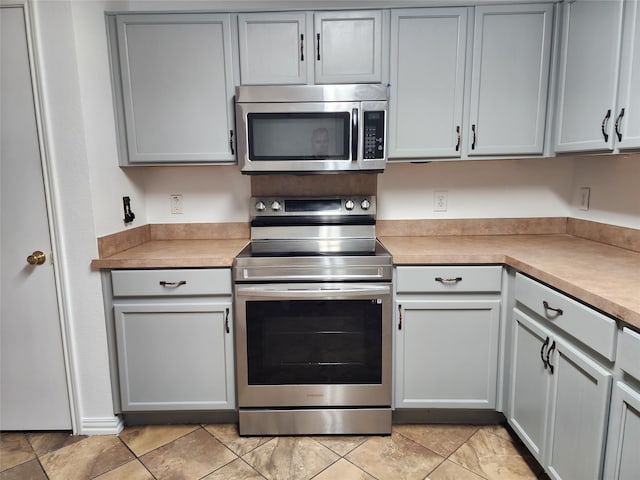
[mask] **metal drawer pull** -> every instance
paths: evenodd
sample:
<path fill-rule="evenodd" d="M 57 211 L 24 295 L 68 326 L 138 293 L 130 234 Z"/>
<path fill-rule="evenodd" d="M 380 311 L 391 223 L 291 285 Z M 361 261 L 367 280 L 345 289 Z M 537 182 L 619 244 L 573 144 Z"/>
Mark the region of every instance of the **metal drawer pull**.
<path fill-rule="evenodd" d="M 183 285 L 186 285 L 187 282 L 185 281 L 171 282 L 164 281 L 160 281 L 159 284 L 164 287 L 171 288 L 176 288 Z"/>
<path fill-rule="evenodd" d="M 320 44 L 320 33 L 317 33 L 316 37 L 317 39 L 317 60 L 320 61 L 321 59 L 320 53 L 321 49 Z"/>
<path fill-rule="evenodd" d="M 228 334 L 230 333 L 229 318 L 229 310 L 228 306 L 225 310 L 225 325 L 226 333 Z"/>
<path fill-rule="evenodd" d="M 461 139 L 460 126 L 456 126 L 457 142 L 455 147 L 455 151 L 459 151 L 461 144 Z"/>
<path fill-rule="evenodd" d="M 401 330 L 402 330 L 402 306 L 400 303 L 398 306 L 399 318 L 398 329 Z"/>
<path fill-rule="evenodd" d="M 543 344 L 542 345 L 540 352 L 540 357 L 543 363 L 545 370 L 548 366 L 548 364 L 546 360 L 545 359 L 544 354 L 545 346 L 546 348 L 549 344 L 549 337 L 547 336 Z"/>
<path fill-rule="evenodd" d="M 550 306 L 547 301 L 543 301 L 543 306 L 546 312 L 547 311 L 551 311 L 556 313 L 555 317 L 563 315 L 563 310 L 559 308 L 555 308 Z"/>
<path fill-rule="evenodd" d="M 556 347 L 556 343 L 554 340 L 552 344 L 550 347 L 547 351 L 546 358 L 546 362 L 549 367 L 551 375 L 552 374 L 554 373 L 554 367 L 550 362 L 550 357 L 551 353 Z"/>
<path fill-rule="evenodd" d="M 459 282 L 462 281 L 462 277 L 453 277 L 449 278 L 435 277 L 435 281 L 439 282 L 443 284 L 454 284 Z"/>
<path fill-rule="evenodd" d="M 608 142 L 609 135 L 606 133 L 605 129 L 609 120 L 611 116 L 611 109 L 609 109 L 606 114 L 603 120 L 601 125 L 601 129 L 604 139 L 605 142 Z"/>
<path fill-rule="evenodd" d="M 300 60 L 303 61 L 304 61 L 304 34 L 300 34 Z"/>

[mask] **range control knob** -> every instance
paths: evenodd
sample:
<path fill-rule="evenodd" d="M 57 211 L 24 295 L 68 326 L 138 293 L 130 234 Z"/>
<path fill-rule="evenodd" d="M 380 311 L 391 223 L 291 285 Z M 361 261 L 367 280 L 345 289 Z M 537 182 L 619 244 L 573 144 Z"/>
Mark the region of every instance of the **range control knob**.
<path fill-rule="evenodd" d="M 266 208 L 266 206 L 264 202 L 262 201 L 258 201 L 255 205 L 255 209 L 260 212 L 264 211 Z"/>
<path fill-rule="evenodd" d="M 361 203 L 361 207 L 363 210 L 367 210 L 370 208 L 370 204 L 369 200 L 365 199 L 363 199 Z"/>
<path fill-rule="evenodd" d="M 271 209 L 274 211 L 279 211 L 281 208 L 281 203 L 276 200 L 277 201 L 273 201 L 271 205 Z"/>
<path fill-rule="evenodd" d="M 345 202 L 345 206 L 346 210 L 350 211 L 354 209 L 355 205 L 355 204 L 352 200 L 348 200 Z"/>

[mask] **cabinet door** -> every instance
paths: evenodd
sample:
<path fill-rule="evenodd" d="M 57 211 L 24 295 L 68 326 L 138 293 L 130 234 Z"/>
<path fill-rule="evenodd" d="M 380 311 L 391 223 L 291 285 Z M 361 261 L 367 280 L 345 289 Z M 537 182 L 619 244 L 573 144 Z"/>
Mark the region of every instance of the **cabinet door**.
<path fill-rule="evenodd" d="M 470 111 L 466 141 L 469 155 L 530 155 L 543 153 L 553 19 L 553 4 L 538 5 L 480 6 L 476 8 Z"/>
<path fill-rule="evenodd" d="M 114 304 L 116 338 L 122 408 L 123 411 L 133 411 L 235 409 L 233 343 L 231 327 L 231 303 L 154 303 L 150 303 Z"/>
<path fill-rule="evenodd" d="M 618 83 L 619 61 L 623 4 L 622 0 L 599 1 L 587 0 L 577 0 L 564 3 L 564 14 L 558 90 L 558 108 L 556 122 L 556 151 L 560 152 L 609 150 L 613 150 L 613 131 L 616 88 Z"/>
<path fill-rule="evenodd" d="M 551 477 L 557 480 L 597 480 L 601 478 L 603 464 L 606 427 L 608 417 L 611 382 L 611 374 L 585 355 L 561 341 L 555 338 L 556 349 L 549 361 L 554 367 L 551 376 L 553 380 L 550 414 L 549 448 L 543 465 Z"/>
<path fill-rule="evenodd" d="M 468 300 L 404 302 L 398 300 L 399 315 L 396 334 L 396 384 L 395 407 L 400 408 L 458 408 L 495 409 L 498 349 L 500 300 Z"/>
<path fill-rule="evenodd" d="M 552 341 L 550 333 L 526 315 L 514 308 L 514 315 L 511 367 L 511 379 L 509 396 L 510 410 L 508 421 L 535 458 L 542 463 L 547 432 L 547 424 L 550 384 L 550 376 L 543 360 L 544 356 Z"/>
<path fill-rule="evenodd" d="M 364 10 L 351 12 L 319 12 L 314 14 L 315 54 L 315 83 L 378 83 L 382 81 L 383 16 L 381 11 L 368 11 Z"/>
<path fill-rule="evenodd" d="M 618 97 L 617 121 L 615 127 L 617 136 L 616 141 L 620 149 L 633 148 L 640 148 L 640 21 L 640 14 L 637 1 L 625 2 L 623 40 Z"/>
<path fill-rule="evenodd" d="M 607 445 L 607 460 L 604 478 L 612 480 L 637 480 L 640 476 L 640 455 L 638 455 L 638 447 L 640 443 L 640 392 L 621 382 L 617 382 L 613 392 L 612 398 L 610 424 Z"/>
<path fill-rule="evenodd" d="M 307 45 L 313 48 L 313 39 L 306 36 L 306 13 L 261 13 L 239 14 L 238 19 L 240 58 L 240 66 L 241 84 L 246 85 L 275 84 L 307 84 L 307 64 L 313 64 L 313 58 L 309 58 L 307 51 Z"/>
<path fill-rule="evenodd" d="M 422 9 L 394 10 L 391 15 L 391 59 L 389 141 L 389 158 L 460 158 L 467 29 L 467 8 L 430 8 Z"/>
<path fill-rule="evenodd" d="M 145 15 L 118 15 L 116 21 L 121 93 L 125 132 L 120 133 L 120 141 L 127 141 L 122 164 L 211 163 L 235 161 L 230 140 L 233 128 L 233 91 L 230 22 L 230 15 L 202 14 L 149 14 Z"/>

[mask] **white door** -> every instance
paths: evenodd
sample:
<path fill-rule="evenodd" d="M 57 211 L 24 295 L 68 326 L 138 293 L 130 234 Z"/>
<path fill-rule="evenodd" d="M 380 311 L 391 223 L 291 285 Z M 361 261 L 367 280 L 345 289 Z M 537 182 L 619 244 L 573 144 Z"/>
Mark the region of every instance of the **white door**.
<path fill-rule="evenodd" d="M 1 185 L 0 208 L 1 215 L 0 260 L 1 265 L 0 290 L 0 337 L 1 341 L 0 378 L 0 430 L 36 430 L 71 429 L 69 402 L 56 291 L 47 213 L 27 46 L 24 10 L 20 7 L 0 8 L 1 33 L 0 126 Z M 35 251 L 42 251 L 46 258 L 41 265 L 29 265 L 26 258 Z"/>

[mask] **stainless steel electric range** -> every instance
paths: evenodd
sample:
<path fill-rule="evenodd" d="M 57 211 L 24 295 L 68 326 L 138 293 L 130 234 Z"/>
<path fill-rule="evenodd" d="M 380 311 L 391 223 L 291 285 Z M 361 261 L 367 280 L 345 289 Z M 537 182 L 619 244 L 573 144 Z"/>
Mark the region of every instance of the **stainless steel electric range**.
<path fill-rule="evenodd" d="M 391 398 L 392 258 L 375 237 L 376 201 L 375 196 L 348 196 L 344 197 L 252 198 L 251 242 L 236 258 L 233 269 L 235 294 L 237 375 L 240 435 L 339 434 L 388 434 L 391 430 Z"/>

